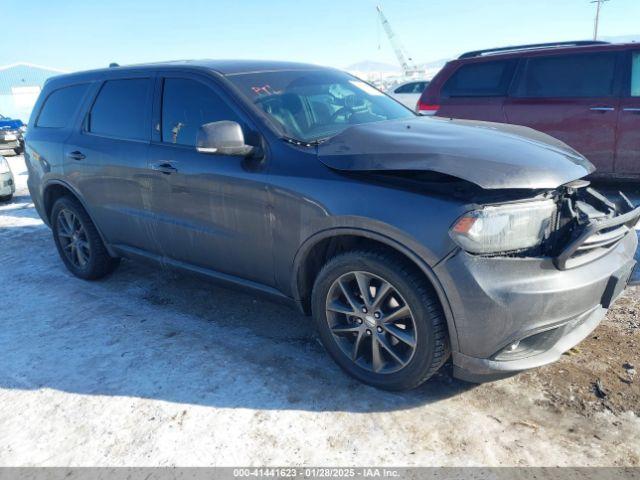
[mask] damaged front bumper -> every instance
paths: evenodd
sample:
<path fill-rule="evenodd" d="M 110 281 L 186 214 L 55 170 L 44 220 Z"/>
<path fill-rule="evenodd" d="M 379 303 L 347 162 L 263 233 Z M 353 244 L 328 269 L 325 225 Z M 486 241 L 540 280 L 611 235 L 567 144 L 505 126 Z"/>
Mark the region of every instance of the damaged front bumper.
<path fill-rule="evenodd" d="M 465 355 L 459 352 L 454 352 L 453 356 L 454 370 L 454 376 L 459 379 L 476 383 L 489 381 L 506 377 L 524 370 L 542 366 L 557 361 L 563 353 L 575 346 L 587 337 L 599 324 L 604 317 L 607 310 L 602 307 L 598 307 L 556 327 L 550 328 L 551 336 L 557 340 L 550 344 L 547 349 L 520 359 L 506 360 L 477 358 Z M 544 335 L 546 331 L 536 333 L 526 333 L 533 338 Z"/>
<path fill-rule="evenodd" d="M 633 209 L 629 205 L 622 214 L 591 221 L 572 236 L 572 240 L 554 256 L 526 257 L 485 257 L 460 251 L 436 266 L 436 272 L 449 297 L 456 329 L 457 345 L 453 353 L 454 375 L 460 379 L 476 382 L 488 381 L 556 361 L 564 352 L 579 343 L 593 331 L 630 281 L 636 264 L 634 257 L 639 242 L 634 227 L 640 218 L 640 208 Z"/>

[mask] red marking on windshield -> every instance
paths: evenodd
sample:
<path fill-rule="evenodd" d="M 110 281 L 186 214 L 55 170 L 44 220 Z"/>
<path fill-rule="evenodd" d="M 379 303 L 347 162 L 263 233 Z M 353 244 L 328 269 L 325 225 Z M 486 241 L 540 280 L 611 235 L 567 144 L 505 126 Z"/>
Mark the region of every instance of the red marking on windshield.
<path fill-rule="evenodd" d="M 269 95 L 273 94 L 271 86 L 267 84 L 267 85 L 251 87 L 252 91 L 257 95 Z"/>

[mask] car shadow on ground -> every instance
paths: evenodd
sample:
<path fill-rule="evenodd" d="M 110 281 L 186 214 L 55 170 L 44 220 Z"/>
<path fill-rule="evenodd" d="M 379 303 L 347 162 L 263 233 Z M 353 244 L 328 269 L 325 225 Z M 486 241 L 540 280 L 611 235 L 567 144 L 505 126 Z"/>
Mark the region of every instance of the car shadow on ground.
<path fill-rule="evenodd" d="M 33 208 L 21 208 L 0 210 L 0 284 L 5 286 L 4 314 L 0 315 L 1 389 L 53 389 L 85 395 L 106 395 L 147 398 L 180 403 L 229 408 L 361 412 L 401 410 L 439 401 L 472 389 L 473 385 L 452 379 L 449 366 L 416 390 L 400 393 L 379 391 L 351 379 L 336 366 L 319 344 L 309 319 L 288 307 L 248 294 L 220 287 L 191 275 L 125 260 L 112 276 L 97 282 L 86 282 L 71 276 L 59 260 L 49 229 L 36 222 L 37 216 Z"/>

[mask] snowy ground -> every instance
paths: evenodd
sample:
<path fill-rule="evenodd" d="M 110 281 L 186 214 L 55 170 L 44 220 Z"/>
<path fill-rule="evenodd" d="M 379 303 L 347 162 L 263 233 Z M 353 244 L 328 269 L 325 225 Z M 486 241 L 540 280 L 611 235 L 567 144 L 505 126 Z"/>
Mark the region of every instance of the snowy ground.
<path fill-rule="evenodd" d="M 343 375 L 317 343 L 306 318 L 282 306 L 204 283 L 199 279 L 125 261 L 114 275 L 103 281 L 88 283 L 70 276 L 57 257 L 50 232 L 36 215 L 25 187 L 26 171 L 21 157 L 8 157 L 19 187 L 13 203 L 0 205 L 0 283 L 3 293 L 0 310 L 0 466 L 161 465 L 457 465 L 640 465 L 640 421 L 634 412 L 600 409 L 584 412 L 563 403 L 550 404 L 547 369 L 490 384 L 475 386 L 452 380 L 446 370 L 417 391 L 403 394 L 384 393 L 360 384 Z M 573 367 L 596 356 L 588 344 L 582 351 L 562 361 Z M 635 322 L 638 298 L 630 298 L 624 321 Z M 629 353 L 637 363 L 637 350 Z"/>

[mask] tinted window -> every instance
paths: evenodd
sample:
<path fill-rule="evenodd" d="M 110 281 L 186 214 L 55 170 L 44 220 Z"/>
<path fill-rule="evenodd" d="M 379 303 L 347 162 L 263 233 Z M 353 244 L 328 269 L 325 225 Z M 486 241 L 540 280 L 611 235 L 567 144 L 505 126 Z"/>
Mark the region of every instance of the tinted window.
<path fill-rule="evenodd" d="M 193 80 L 168 78 L 164 80 L 162 107 L 162 141 L 166 143 L 195 146 L 197 132 L 203 124 L 217 121 L 228 120 L 240 122 L 236 115 L 231 109 L 212 89 L 201 83 Z"/>
<path fill-rule="evenodd" d="M 88 128 L 91 133 L 126 139 L 145 140 L 149 139 L 149 126 L 147 122 L 148 114 L 148 96 L 150 85 L 149 79 L 128 79 L 124 80 L 114 80 L 105 82 L 96 99 L 90 114 Z"/>
<path fill-rule="evenodd" d="M 404 93 L 409 94 L 418 93 L 422 93 L 428 83 L 429 82 L 415 82 L 407 84 L 398 87 L 393 93 Z"/>
<path fill-rule="evenodd" d="M 528 58 L 525 63 L 515 94 L 520 97 L 601 97 L 612 96 L 615 92 L 615 85 L 616 53 L 598 53 L 589 54 Z"/>
<path fill-rule="evenodd" d="M 513 72 L 514 62 L 509 60 L 499 61 L 466 64 L 459 68 L 445 84 L 443 88 L 443 95 L 451 97 L 471 97 L 494 96 L 502 96 L 506 95 Z"/>
<path fill-rule="evenodd" d="M 631 96 L 640 97 L 640 52 L 634 52 L 632 56 L 631 82 Z"/>
<path fill-rule="evenodd" d="M 62 128 L 68 125 L 82 98 L 87 89 L 88 84 L 82 84 L 59 89 L 53 92 L 48 96 L 37 119 L 36 126 L 41 127 L 58 128 Z"/>

